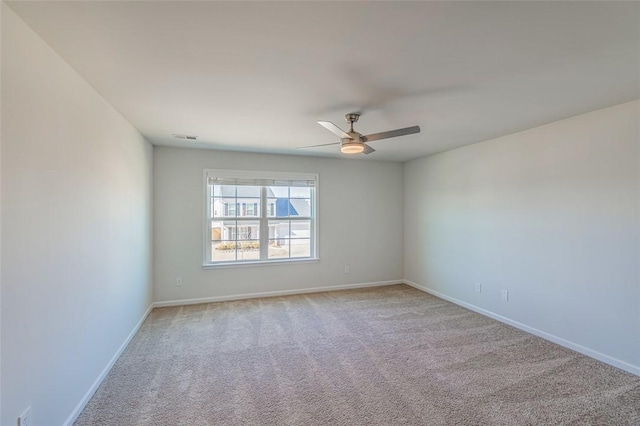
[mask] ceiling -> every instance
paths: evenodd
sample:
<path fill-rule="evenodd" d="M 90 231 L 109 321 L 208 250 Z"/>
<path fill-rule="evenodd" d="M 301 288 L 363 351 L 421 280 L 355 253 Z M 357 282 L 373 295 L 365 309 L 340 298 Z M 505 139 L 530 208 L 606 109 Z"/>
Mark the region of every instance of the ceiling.
<path fill-rule="evenodd" d="M 7 4 L 153 144 L 232 150 L 330 156 L 340 156 L 338 146 L 299 150 L 303 146 L 335 142 L 338 138 L 317 124 L 316 120 L 329 120 L 346 130 L 343 114 L 355 111 L 364 113 L 355 127 L 362 135 L 419 124 L 422 133 L 370 143 L 376 153 L 354 157 L 378 160 L 403 161 L 505 135 L 571 116 L 640 98 L 640 2 L 178 2 L 20 1 Z M 197 143 L 176 139 L 171 134 L 198 135 Z"/>

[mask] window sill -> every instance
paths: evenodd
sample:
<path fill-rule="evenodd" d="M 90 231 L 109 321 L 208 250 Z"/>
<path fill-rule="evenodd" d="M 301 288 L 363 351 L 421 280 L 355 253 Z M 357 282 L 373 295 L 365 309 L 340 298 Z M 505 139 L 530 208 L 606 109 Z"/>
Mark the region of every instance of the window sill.
<path fill-rule="evenodd" d="M 247 267 L 261 266 L 278 265 L 286 265 L 306 263 L 314 263 L 319 261 L 321 259 L 317 258 L 288 259 L 284 260 L 256 261 L 239 262 L 231 263 L 205 264 L 201 265 L 203 269 L 222 269 L 226 268 Z"/>

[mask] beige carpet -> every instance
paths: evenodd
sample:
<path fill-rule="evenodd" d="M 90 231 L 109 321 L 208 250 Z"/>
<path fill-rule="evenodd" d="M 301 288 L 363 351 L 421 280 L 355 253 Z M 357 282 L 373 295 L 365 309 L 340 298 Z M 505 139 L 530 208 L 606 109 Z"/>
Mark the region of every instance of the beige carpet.
<path fill-rule="evenodd" d="M 137 334 L 78 419 L 75 425 L 401 425 L 640 425 L 640 378 L 404 285 L 155 309 Z"/>

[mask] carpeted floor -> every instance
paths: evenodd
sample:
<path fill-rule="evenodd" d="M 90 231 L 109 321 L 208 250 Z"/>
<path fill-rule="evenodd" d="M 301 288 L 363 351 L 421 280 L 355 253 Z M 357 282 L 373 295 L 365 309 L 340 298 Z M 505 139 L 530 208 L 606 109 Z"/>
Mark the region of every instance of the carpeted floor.
<path fill-rule="evenodd" d="M 474 425 L 640 425 L 640 378 L 404 285 L 154 309 L 79 418 L 75 425 L 170 425 Z"/>

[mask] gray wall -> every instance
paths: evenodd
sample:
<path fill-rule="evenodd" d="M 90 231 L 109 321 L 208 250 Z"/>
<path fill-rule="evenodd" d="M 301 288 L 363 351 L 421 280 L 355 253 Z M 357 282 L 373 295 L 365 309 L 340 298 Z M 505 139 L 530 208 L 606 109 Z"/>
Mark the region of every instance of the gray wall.
<path fill-rule="evenodd" d="M 405 279 L 460 301 L 558 338 L 585 352 L 640 374 L 640 169 L 639 142 L 640 100 L 568 119 L 519 133 L 405 163 Z M 500 301 L 500 289 L 506 289 L 511 293 L 509 302 Z M 482 283 L 482 294 L 474 291 L 475 282 Z"/>
<path fill-rule="evenodd" d="M 28 406 L 32 406 L 32 424 L 37 425 L 59 425 L 65 422 L 141 319 L 152 302 L 151 267 L 151 200 L 152 146 L 2 2 L 2 147 L 2 243 L 1 248 L 2 316 L 2 425 L 15 425 L 18 417 Z"/>
<path fill-rule="evenodd" d="M 399 163 L 240 153 L 156 147 L 154 153 L 154 260 L 155 300 L 161 302 L 190 299 L 221 297 L 279 291 L 301 290 L 318 287 L 388 281 L 401 282 L 402 276 L 403 218 L 402 214 L 403 196 L 402 192 L 403 166 Z M 203 172 L 205 168 L 319 173 L 318 210 L 319 262 L 203 269 L 202 260 L 204 203 L 203 192 Z M 183 287 L 176 287 L 175 281 L 178 276 L 183 277 Z M 350 274 L 344 274 L 344 267 L 350 264 Z"/>

